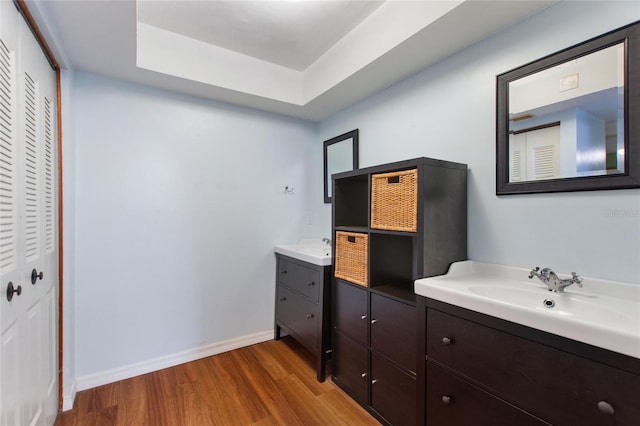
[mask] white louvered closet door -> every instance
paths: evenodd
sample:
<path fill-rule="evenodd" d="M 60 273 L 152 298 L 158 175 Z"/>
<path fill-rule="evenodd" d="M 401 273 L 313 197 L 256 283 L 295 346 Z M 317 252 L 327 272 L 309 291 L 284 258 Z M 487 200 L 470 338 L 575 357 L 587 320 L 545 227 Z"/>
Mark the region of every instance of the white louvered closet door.
<path fill-rule="evenodd" d="M 560 127 L 559 125 L 528 132 L 526 144 L 527 148 L 527 180 L 536 180 L 551 179 L 560 177 Z"/>
<path fill-rule="evenodd" d="M 17 127 L 17 84 L 16 79 L 18 36 L 18 21 L 7 3 L 3 1 L 0 5 L 0 291 L 0 425 L 23 425 L 21 409 L 22 396 L 16 390 L 20 388 L 21 383 L 20 372 L 22 368 L 22 340 L 21 323 L 24 316 L 24 306 L 19 297 L 14 297 L 12 303 L 8 301 L 5 292 L 10 285 L 23 290 L 19 254 L 22 250 L 20 238 L 20 226 L 18 213 L 20 185 L 18 169 L 19 157 Z"/>
<path fill-rule="evenodd" d="M 53 425 L 57 410 L 57 255 L 56 144 L 55 75 L 30 30 L 11 2 L 0 1 L 0 98 L 2 105 L 0 113 L 0 139 L 2 146 L 0 153 L 0 212 L 0 238 L 2 292 L 0 296 L 2 343 L 0 354 L 0 425 Z M 11 298 L 5 293 L 10 281 L 16 290 Z"/>
<path fill-rule="evenodd" d="M 529 181 L 551 179 L 560 177 L 560 125 L 558 125 L 510 135 L 509 146 L 509 182 Z"/>

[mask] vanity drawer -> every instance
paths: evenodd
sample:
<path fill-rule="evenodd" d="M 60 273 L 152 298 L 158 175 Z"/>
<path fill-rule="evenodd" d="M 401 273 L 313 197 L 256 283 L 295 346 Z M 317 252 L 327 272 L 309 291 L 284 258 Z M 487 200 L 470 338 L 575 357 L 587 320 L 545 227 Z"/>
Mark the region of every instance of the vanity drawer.
<path fill-rule="evenodd" d="M 368 348 L 335 331 L 334 336 L 334 345 L 332 357 L 332 373 L 335 381 L 347 390 L 357 399 L 362 403 L 368 404 L 368 383 L 370 379 L 368 373 Z"/>
<path fill-rule="evenodd" d="M 466 426 L 470 425 L 479 426 L 513 425 L 524 426 L 539 426 L 548 424 L 509 404 L 497 398 L 475 386 L 440 368 L 431 362 L 427 362 L 426 420 L 429 426 Z"/>
<path fill-rule="evenodd" d="M 371 348 L 409 370 L 415 374 L 416 370 L 417 342 L 417 315 L 415 307 L 397 301 L 377 294 L 371 294 Z"/>
<path fill-rule="evenodd" d="M 432 309 L 427 309 L 427 357 L 478 383 L 500 398 L 515 404 L 536 416 L 555 425 L 635 425 L 640 417 L 640 405 L 637 400 L 640 393 L 640 376 L 599 363 L 503 332 Z M 611 414 L 606 413 L 608 406 L 615 411 Z"/>
<path fill-rule="evenodd" d="M 291 261 L 287 260 L 281 258 L 278 264 L 278 282 L 296 291 L 312 300 L 319 301 L 319 291 L 321 276 L 319 271 L 312 269 Z"/>
<path fill-rule="evenodd" d="M 315 353 L 318 348 L 318 305 L 309 301 L 285 287 L 281 285 L 278 288 L 278 319 L 294 337 L 311 351 Z"/>
<path fill-rule="evenodd" d="M 336 280 L 334 306 L 334 326 L 337 330 L 362 344 L 367 345 L 367 331 L 369 320 L 367 309 L 367 293 L 365 289 L 357 287 L 353 285 L 341 282 Z"/>

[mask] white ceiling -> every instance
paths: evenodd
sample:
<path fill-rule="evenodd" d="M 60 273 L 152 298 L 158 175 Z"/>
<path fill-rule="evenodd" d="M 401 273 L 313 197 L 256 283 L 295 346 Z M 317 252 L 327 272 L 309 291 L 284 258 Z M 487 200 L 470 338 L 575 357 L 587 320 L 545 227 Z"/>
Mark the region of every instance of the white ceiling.
<path fill-rule="evenodd" d="M 192 95 L 305 119 L 318 121 L 443 59 L 551 5 L 556 1 L 400 0 L 377 1 L 311 0 L 287 1 L 265 0 L 207 1 L 163 0 L 27 0 L 27 5 L 63 67 L 94 73 Z"/>
<path fill-rule="evenodd" d="M 334 1 L 177 1 L 138 0 L 138 21 L 260 59 L 300 71 L 306 68 L 383 3 L 382 0 Z"/>

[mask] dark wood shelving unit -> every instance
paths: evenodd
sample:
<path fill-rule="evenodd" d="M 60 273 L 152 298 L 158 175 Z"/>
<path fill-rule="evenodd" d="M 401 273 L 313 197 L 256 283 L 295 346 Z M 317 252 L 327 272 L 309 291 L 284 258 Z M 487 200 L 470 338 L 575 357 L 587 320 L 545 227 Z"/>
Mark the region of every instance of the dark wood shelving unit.
<path fill-rule="evenodd" d="M 426 158 L 410 160 L 341 173 L 333 176 L 332 231 L 335 255 L 339 256 L 335 246 L 336 232 L 342 231 L 366 234 L 368 238 L 366 259 L 368 281 L 365 286 L 332 276 L 332 314 L 333 334 L 332 379 L 346 392 L 384 424 L 405 425 L 424 424 L 425 418 L 424 363 L 419 361 L 424 345 L 424 320 L 414 290 L 414 281 L 419 278 L 444 274 L 452 262 L 467 259 L 467 165 Z M 417 196 L 416 227 L 410 231 L 372 228 L 372 175 L 417 170 Z"/>

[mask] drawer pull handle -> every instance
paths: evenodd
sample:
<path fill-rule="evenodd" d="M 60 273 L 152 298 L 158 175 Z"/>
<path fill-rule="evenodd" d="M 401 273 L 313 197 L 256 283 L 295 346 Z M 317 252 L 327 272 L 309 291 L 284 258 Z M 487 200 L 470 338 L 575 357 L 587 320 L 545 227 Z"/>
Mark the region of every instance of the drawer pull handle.
<path fill-rule="evenodd" d="M 361 318 L 361 320 L 366 320 L 367 316 L 368 315 L 362 315 Z"/>
<path fill-rule="evenodd" d="M 307 320 L 309 320 L 313 318 L 314 318 L 314 314 L 307 314 L 306 317 Z"/>
<path fill-rule="evenodd" d="M 279 299 L 281 300 L 279 301 L 283 302 L 287 300 L 287 298 L 285 297 L 283 297 Z"/>
<path fill-rule="evenodd" d="M 310 287 L 315 285 L 315 283 L 316 282 L 312 281 L 308 283 L 307 286 Z"/>
<path fill-rule="evenodd" d="M 367 374 L 366 372 L 364 373 L 362 373 L 361 376 L 362 378 L 366 378 Z"/>
<path fill-rule="evenodd" d="M 441 399 L 443 404 L 446 405 L 448 405 L 452 403 L 453 401 L 452 397 L 447 395 L 443 395 Z"/>
<path fill-rule="evenodd" d="M 616 414 L 615 413 L 613 406 L 605 401 L 599 401 L 597 404 L 599 411 L 605 414 L 612 415 Z"/>
<path fill-rule="evenodd" d="M 454 340 L 451 338 L 447 337 L 443 337 L 442 339 L 442 343 L 445 345 L 450 345 L 454 343 Z"/>
<path fill-rule="evenodd" d="M 372 319 L 371 322 L 371 324 L 373 324 L 377 323 L 377 320 L 376 319 Z"/>
<path fill-rule="evenodd" d="M 377 379 L 373 379 L 371 382 L 371 384 L 373 384 L 377 383 Z"/>
<path fill-rule="evenodd" d="M 287 270 L 285 269 L 280 272 L 280 273 L 284 275 L 285 274 L 287 274 Z"/>

